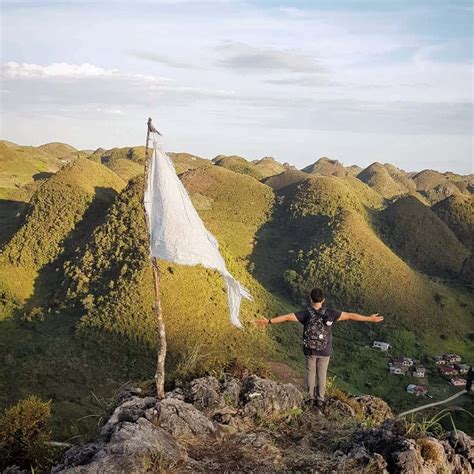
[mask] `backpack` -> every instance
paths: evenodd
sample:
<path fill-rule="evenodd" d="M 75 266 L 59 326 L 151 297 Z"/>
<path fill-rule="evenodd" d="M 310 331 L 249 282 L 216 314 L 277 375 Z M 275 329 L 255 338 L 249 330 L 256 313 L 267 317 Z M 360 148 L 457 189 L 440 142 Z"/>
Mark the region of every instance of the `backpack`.
<path fill-rule="evenodd" d="M 329 329 L 326 323 L 327 320 L 326 315 L 326 310 L 323 308 L 317 311 L 313 308 L 308 308 L 310 316 L 304 327 L 303 340 L 303 344 L 305 348 L 319 351 L 325 349 L 329 342 Z"/>

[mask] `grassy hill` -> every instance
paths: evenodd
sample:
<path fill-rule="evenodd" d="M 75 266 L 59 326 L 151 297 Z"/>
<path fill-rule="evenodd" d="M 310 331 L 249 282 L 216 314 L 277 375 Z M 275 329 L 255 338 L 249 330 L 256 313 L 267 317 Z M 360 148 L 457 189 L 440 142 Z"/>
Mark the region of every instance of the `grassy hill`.
<path fill-rule="evenodd" d="M 432 209 L 447 225 L 452 230 L 459 240 L 464 244 L 466 248 L 474 252 L 474 197 L 471 195 L 461 195 L 455 194 L 435 204 Z"/>
<path fill-rule="evenodd" d="M 320 285 L 328 292 L 329 305 L 364 314 L 379 312 L 387 318 L 383 324 L 375 326 L 350 322 L 338 324 L 335 333 L 335 351 L 330 373 L 336 376 L 343 388 L 361 393 L 369 391 L 386 399 L 396 408 L 408 407 L 414 402 L 404 392 L 405 380 L 387 377 L 387 358 L 376 353 L 369 347 L 374 339 L 391 342 L 394 354 L 418 357 L 428 363 L 428 357 L 443 351 L 454 351 L 462 354 L 465 360 L 473 360 L 474 354 L 469 336 L 474 314 L 474 303 L 471 292 L 460 282 L 452 283 L 432 279 L 420 272 L 398 254 L 383 230 L 385 213 L 383 197 L 357 179 L 318 176 L 281 189 L 277 194 L 278 207 L 270 224 L 261 229 L 259 241 L 254 253 L 258 278 L 272 291 L 287 294 L 296 304 L 305 305 L 305 295 L 312 286 Z M 462 254 L 463 248 L 442 222 L 433 214 L 432 218 Z M 427 232 L 427 240 L 433 236 Z"/>
<path fill-rule="evenodd" d="M 391 175 L 385 166 L 379 163 L 373 163 L 358 174 L 357 177 L 384 197 L 390 199 L 399 196 L 408 192 L 408 189 L 403 186 L 399 181 L 397 182 Z"/>
<path fill-rule="evenodd" d="M 462 176 L 452 173 L 442 173 L 432 170 L 423 170 L 420 172 L 415 174 L 412 178 L 416 185 L 417 190 L 433 204 L 442 200 L 449 196 L 464 193 L 468 194 L 471 192 L 472 180 L 471 176 Z"/>
<path fill-rule="evenodd" d="M 306 173 L 302 171 L 298 170 L 288 170 L 274 176 L 271 176 L 262 180 L 262 182 L 266 184 L 276 191 L 290 185 L 301 182 L 307 179 L 308 177 Z"/>
<path fill-rule="evenodd" d="M 457 276 L 469 254 L 468 250 L 458 240 L 455 235 L 443 221 L 417 198 L 413 196 L 408 196 L 398 200 L 388 207 L 383 213 L 384 231 L 387 239 L 404 259 L 423 272 L 434 275 Z"/>
<path fill-rule="evenodd" d="M 407 192 L 412 194 L 416 192 L 416 185 L 412 178 L 408 176 L 406 172 L 388 163 L 386 163 L 383 165 L 388 172 L 392 179 L 396 182 Z"/>
<path fill-rule="evenodd" d="M 338 176 L 343 177 L 348 175 L 348 171 L 344 167 L 338 160 L 330 159 L 326 157 L 321 157 L 314 163 L 302 169 L 302 171 L 307 173 L 314 174 L 321 174 L 327 176 Z"/>
<path fill-rule="evenodd" d="M 150 377 L 153 371 L 156 340 L 152 304 L 152 283 L 149 265 L 147 236 L 141 205 L 143 177 L 131 180 L 111 206 L 101 205 L 101 218 L 89 223 L 81 239 L 71 239 L 76 245 L 63 250 L 59 238 L 55 237 L 42 252 L 50 252 L 38 262 L 28 253 L 18 271 L 33 272 L 38 265 L 55 257 L 52 271 L 45 274 L 50 279 L 53 272 L 61 276 L 50 285 L 45 285 L 41 272 L 35 281 L 35 293 L 28 301 L 34 308 L 20 307 L 9 316 L 8 307 L 4 306 L 4 320 L 0 327 L 0 348 L 4 354 L 10 354 L 11 364 L 0 371 L 8 388 L 0 386 L 2 404 L 13 401 L 28 389 L 45 397 L 53 397 L 61 412 L 55 420 L 55 426 L 60 436 L 94 433 L 94 419 L 78 421 L 81 416 L 94 415 L 97 409 L 96 397 L 105 397 L 131 378 Z M 249 177 L 213 165 L 185 172 L 182 178 L 194 200 L 206 200 L 210 204 L 200 211 L 206 225 L 218 238 L 230 271 L 251 290 L 255 301 L 243 303 L 241 316 L 247 330 L 240 331 L 230 325 L 223 281 L 218 273 L 200 268 L 183 267 L 161 262 L 162 302 L 167 325 L 169 348 L 168 364 L 170 380 L 177 376 L 186 377 L 205 372 L 218 373 L 226 366 L 259 367 L 264 359 L 283 360 L 295 364 L 299 355 L 292 350 L 297 342 L 298 328 L 277 328 L 273 333 L 257 330 L 250 322 L 258 315 L 276 314 L 289 311 L 289 306 L 285 299 L 269 293 L 251 274 L 249 258 L 253 248 L 255 233 L 270 217 L 274 197 L 271 189 Z M 112 171 L 86 159 L 85 166 L 112 175 Z M 22 372 L 18 379 L 6 375 L 5 370 Z M 82 204 L 76 192 L 71 192 L 72 201 Z M 33 225 L 29 221 L 23 233 L 28 236 Z M 67 387 L 55 379 L 58 373 Z M 68 229 L 71 238 L 78 230 Z M 68 170 L 61 170 L 54 181 Z"/>
<path fill-rule="evenodd" d="M 28 211 L 24 218 L 23 224 L 4 247 L 0 259 L 0 291 L 16 301 L 23 302 L 32 295 L 38 273 L 45 265 L 51 263 L 58 257 L 70 236 L 82 223 L 84 228 L 100 214 L 102 205 L 110 203 L 116 193 L 122 189 L 125 183 L 115 174 L 103 166 L 92 162 L 84 158 L 80 158 L 62 169 L 39 187 L 31 199 Z"/>
<path fill-rule="evenodd" d="M 366 313 L 379 311 L 387 317 L 382 325 L 339 322 L 335 330 L 335 351 L 329 372 L 341 387 L 356 393 L 372 393 L 388 400 L 397 410 L 415 403 L 404 391 L 405 379 L 387 378 L 386 357 L 368 347 L 375 338 L 389 341 L 397 354 L 418 357 L 427 362 L 427 357 L 443 351 L 459 352 L 468 363 L 474 361 L 471 339 L 474 300 L 467 284 L 457 276 L 474 273 L 474 263 L 466 247 L 473 222 L 472 201 L 459 192 L 431 209 L 413 196 L 396 198 L 414 192 L 410 176 L 390 165 L 376 165 L 362 176 L 371 184 L 351 176 L 326 176 L 288 169 L 268 158 L 251 163 L 239 157 L 218 157 L 214 162 L 186 153 L 170 154 L 179 174 L 207 228 L 216 236 L 229 269 L 250 290 L 255 300 L 243 302 L 241 315 L 246 329 L 242 332 L 230 326 L 223 281 L 217 273 L 198 267 L 188 268 L 160 261 L 161 291 L 169 341 L 168 380 L 210 373 L 218 375 L 231 367 L 255 369 L 273 360 L 303 371 L 299 325 L 287 324 L 258 331 L 251 323 L 257 316 L 271 316 L 306 306 L 305 293 L 316 284 L 326 289 L 330 306 Z M 2 144 L 7 179 L 17 167 L 17 152 L 30 156 L 23 164 L 42 160 L 59 168 L 36 183 L 30 176 L 15 190 L 26 194 L 12 234 L 6 237 L 0 255 L 0 358 L 0 406 L 5 406 L 32 392 L 54 401 L 54 431 L 59 439 L 90 437 L 109 397 L 126 381 L 153 377 L 156 347 L 152 284 L 142 206 L 144 147 L 97 149 L 88 159 L 80 157 L 63 167 L 52 154 L 61 152 L 59 144 L 37 151 L 18 152 L 18 145 Z M 4 215 L 4 223 L 11 222 L 11 216 Z"/>
<path fill-rule="evenodd" d="M 233 156 L 219 155 L 212 160 L 213 164 L 233 171 L 237 173 L 244 174 L 251 176 L 258 180 L 265 178 L 262 173 L 257 169 L 253 163 L 249 162 L 243 157 L 232 155 Z"/>
<path fill-rule="evenodd" d="M 252 161 L 255 167 L 261 174 L 265 178 L 279 174 L 289 169 L 288 165 L 286 166 L 278 162 L 272 157 L 264 157 L 263 159 L 257 160 Z"/>

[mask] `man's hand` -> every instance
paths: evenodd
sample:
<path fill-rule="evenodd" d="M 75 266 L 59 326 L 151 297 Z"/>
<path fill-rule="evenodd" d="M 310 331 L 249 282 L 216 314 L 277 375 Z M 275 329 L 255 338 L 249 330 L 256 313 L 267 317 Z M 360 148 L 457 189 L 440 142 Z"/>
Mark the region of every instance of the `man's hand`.
<path fill-rule="evenodd" d="M 379 315 L 379 313 L 376 313 L 369 316 L 369 321 L 371 322 L 378 323 L 384 320 L 384 317 Z"/>
<path fill-rule="evenodd" d="M 254 324 L 259 327 L 264 327 L 268 325 L 269 323 L 268 319 L 261 319 L 253 321 Z"/>

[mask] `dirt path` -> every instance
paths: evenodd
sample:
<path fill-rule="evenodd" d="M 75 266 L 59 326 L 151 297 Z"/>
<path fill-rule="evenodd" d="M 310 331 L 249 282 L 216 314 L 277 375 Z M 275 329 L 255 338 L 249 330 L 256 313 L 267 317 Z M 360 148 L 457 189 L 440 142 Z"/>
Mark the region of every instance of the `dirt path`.
<path fill-rule="evenodd" d="M 444 404 L 468 392 L 464 389 L 459 392 L 446 399 L 441 401 L 435 402 L 415 408 L 404 412 L 399 414 L 398 417 L 402 417 L 425 409 L 439 405 Z"/>

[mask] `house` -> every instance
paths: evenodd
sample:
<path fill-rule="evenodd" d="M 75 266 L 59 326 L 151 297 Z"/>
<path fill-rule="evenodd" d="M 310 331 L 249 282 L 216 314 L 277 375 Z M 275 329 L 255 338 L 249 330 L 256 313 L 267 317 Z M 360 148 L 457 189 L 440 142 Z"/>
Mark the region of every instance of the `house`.
<path fill-rule="evenodd" d="M 388 351 L 390 348 L 390 344 L 385 342 L 379 341 L 374 341 L 373 344 L 372 348 L 377 348 L 383 351 Z"/>
<path fill-rule="evenodd" d="M 393 364 L 389 364 L 389 370 L 391 374 L 401 375 L 405 375 L 407 370 L 406 368 L 400 365 Z"/>
<path fill-rule="evenodd" d="M 439 355 L 434 357 L 435 363 L 437 365 L 445 365 L 446 363 L 446 361 L 442 355 Z"/>
<path fill-rule="evenodd" d="M 426 373 L 426 369 L 423 367 L 416 367 L 416 368 L 413 373 L 413 376 L 416 377 L 420 378 L 424 378 Z"/>
<path fill-rule="evenodd" d="M 452 366 L 440 366 L 439 365 L 438 370 L 441 375 L 447 376 L 456 375 L 458 374 L 458 370 L 456 369 Z"/>
<path fill-rule="evenodd" d="M 451 385 L 456 386 L 466 386 L 466 380 L 462 378 L 452 378 L 450 381 Z"/>
<path fill-rule="evenodd" d="M 414 363 L 412 359 L 404 357 L 401 361 L 402 365 L 406 367 L 412 367 Z"/>
<path fill-rule="evenodd" d="M 418 396 L 421 395 L 425 395 L 427 392 L 428 391 L 426 387 L 421 386 L 413 384 L 409 384 L 406 388 L 406 391 L 409 393 L 414 394 Z"/>
<path fill-rule="evenodd" d="M 467 374 L 470 366 L 467 364 L 455 364 L 454 367 L 458 370 L 459 374 Z"/>
<path fill-rule="evenodd" d="M 459 355 L 450 353 L 448 354 L 444 354 L 444 358 L 447 362 L 452 364 L 457 362 L 461 362 L 462 358 Z"/>

